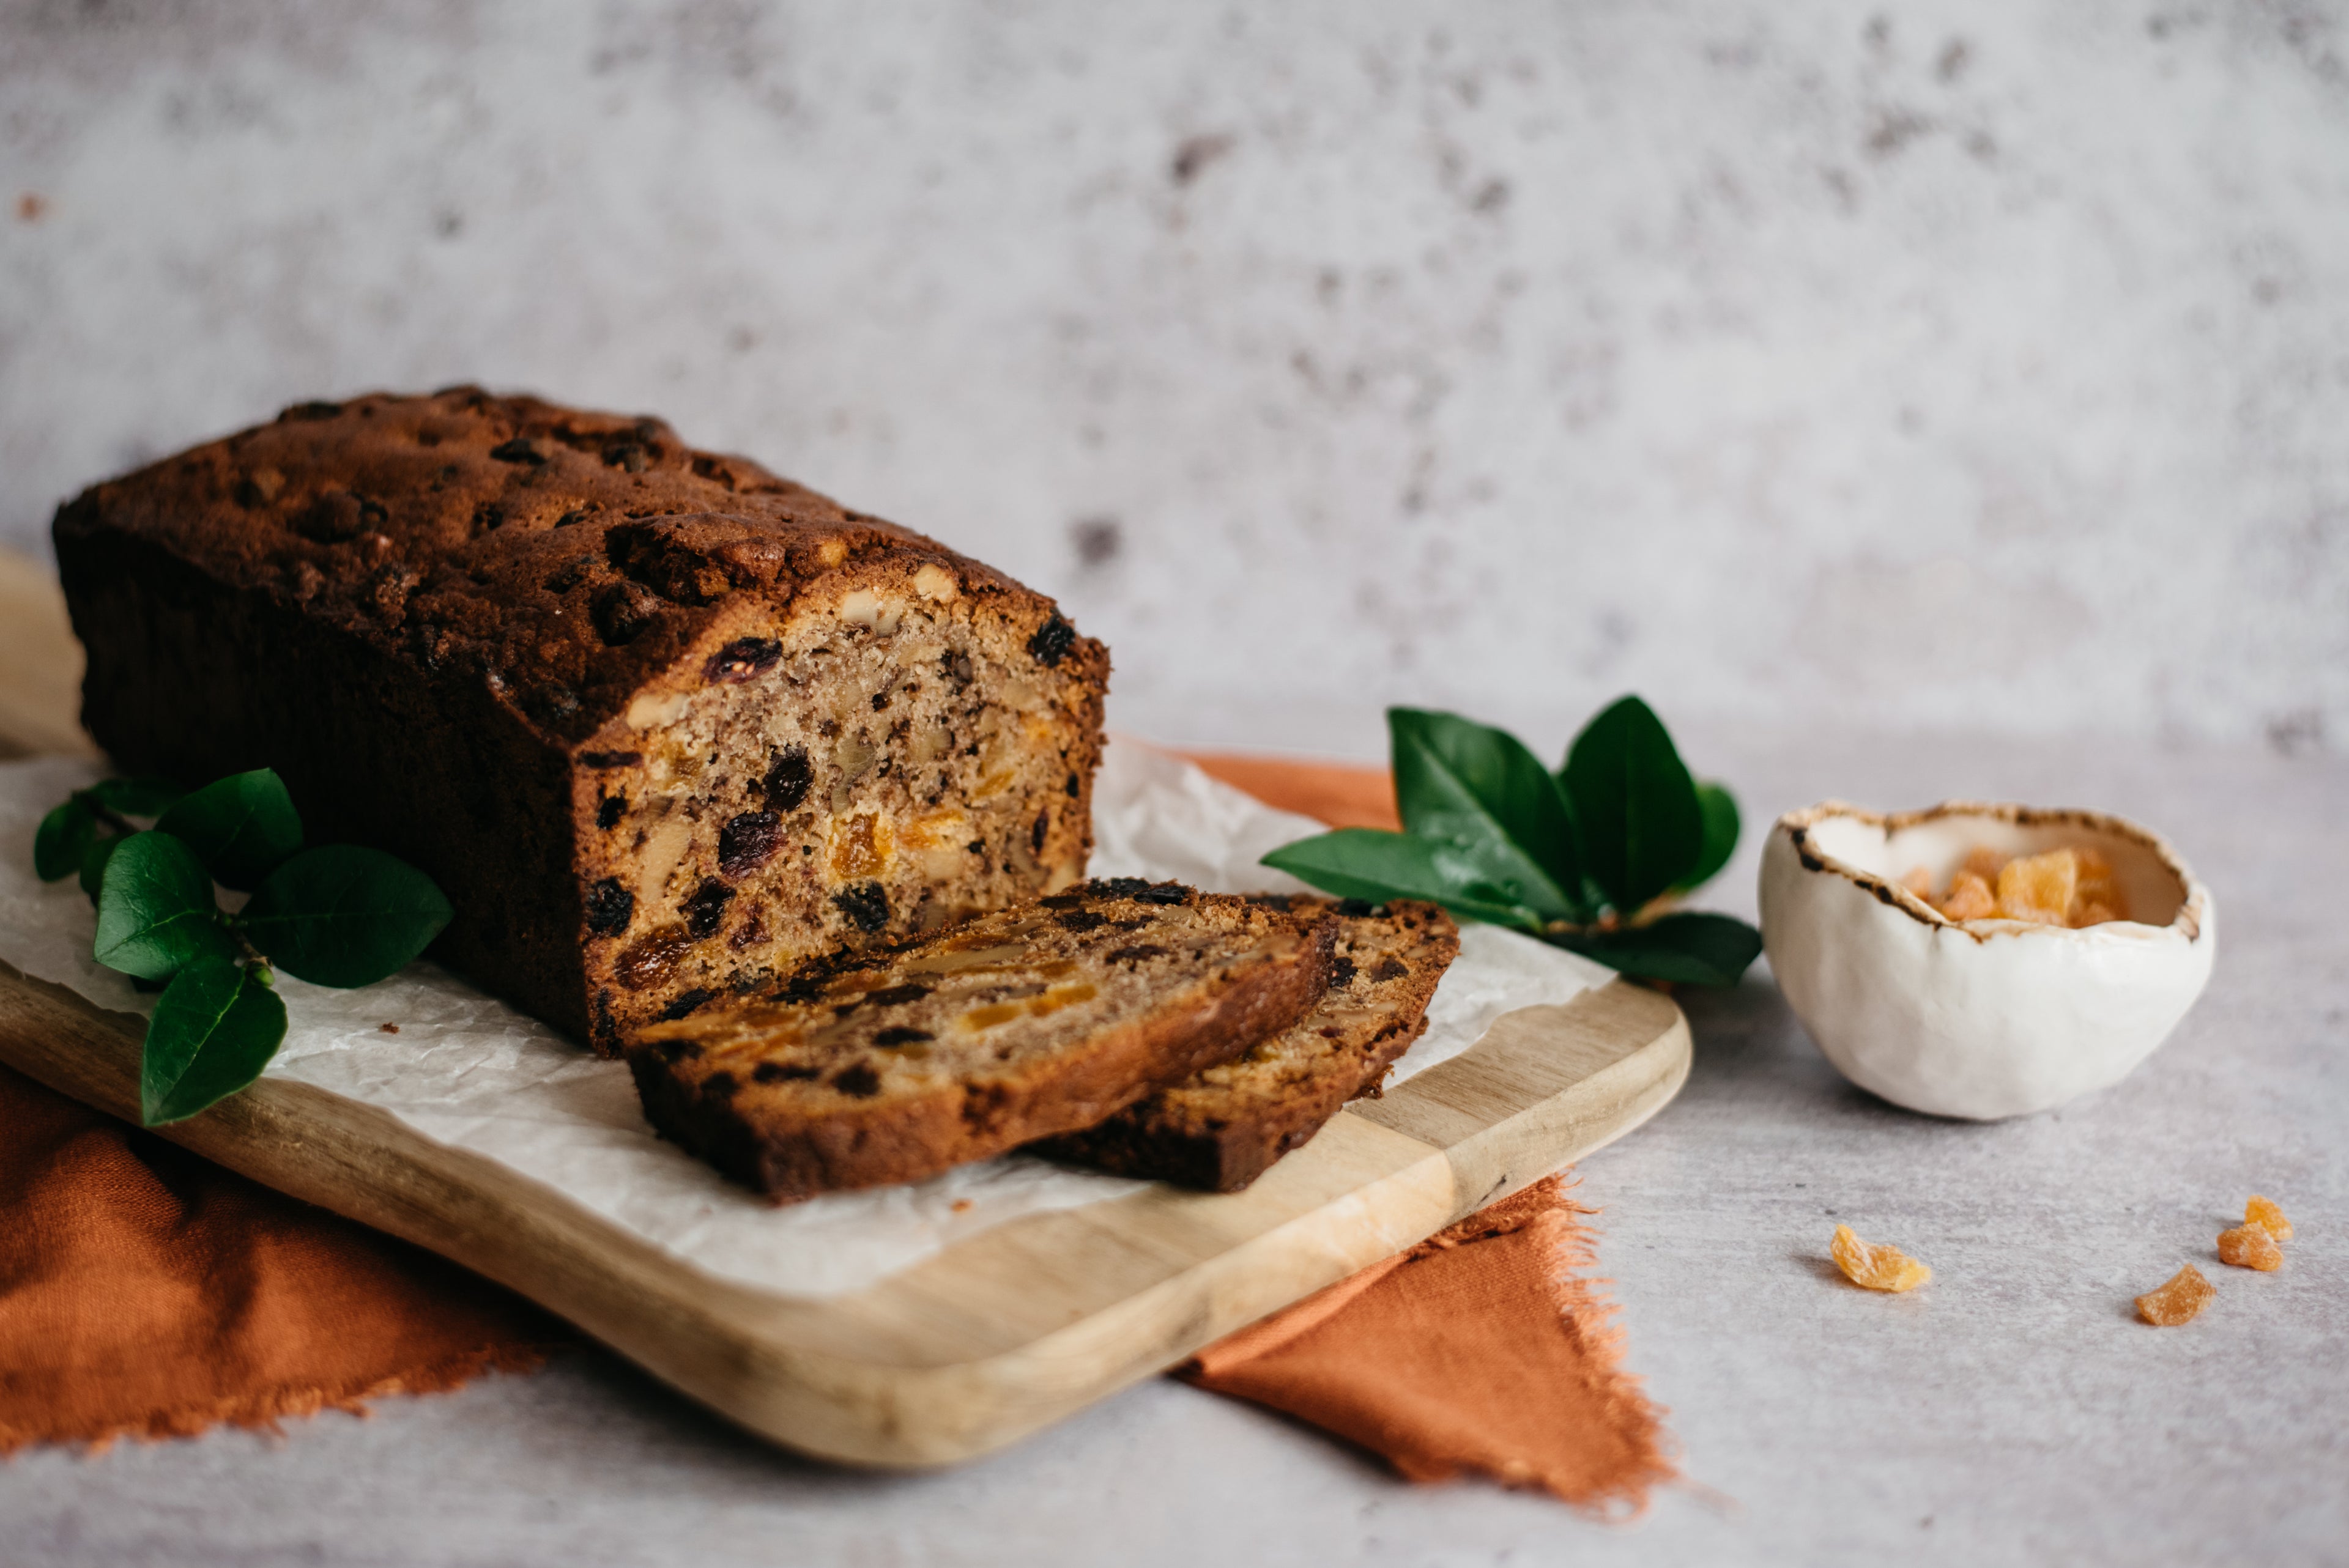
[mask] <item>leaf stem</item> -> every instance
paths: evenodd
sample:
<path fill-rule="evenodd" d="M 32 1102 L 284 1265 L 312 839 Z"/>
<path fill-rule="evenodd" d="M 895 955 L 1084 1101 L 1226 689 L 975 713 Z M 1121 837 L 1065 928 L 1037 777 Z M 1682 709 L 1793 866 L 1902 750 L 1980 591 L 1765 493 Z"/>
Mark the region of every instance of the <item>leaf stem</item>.
<path fill-rule="evenodd" d="M 1601 911 L 1596 919 L 1588 923 L 1577 923 L 1561 920 L 1548 922 L 1540 928 L 1540 934 L 1547 938 L 1563 938 L 1584 937 L 1607 934 L 1624 928 L 1625 923 L 1611 907 Z"/>
<path fill-rule="evenodd" d="M 96 790 L 86 789 L 74 791 L 72 798 L 86 808 L 97 820 L 112 829 L 119 835 L 128 836 L 142 830 L 98 799 Z"/>
<path fill-rule="evenodd" d="M 219 911 L 215 916 L 218 923 L 228 934 L 236 945 L 241 957 L 246 966 L 257 972 L 264 984 L 274 984 L 268 959 L 251 942 L 245 932 L 243 923 L 237 916 Z"/>

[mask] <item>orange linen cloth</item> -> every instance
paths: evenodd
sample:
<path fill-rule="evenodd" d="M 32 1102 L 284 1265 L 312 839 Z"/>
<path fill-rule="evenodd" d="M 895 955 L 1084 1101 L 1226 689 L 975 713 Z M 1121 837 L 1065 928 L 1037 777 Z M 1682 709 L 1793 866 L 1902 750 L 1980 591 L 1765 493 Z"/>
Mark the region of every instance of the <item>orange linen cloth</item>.
<path fill-rule="evenodd" d="M 1560 1175 L 1548 1177 L 1402 1254 L 1371 1267 L 1205 1350 L 1181 1374 L 1197 1386 L 1276 1408 L 1381 1454 L 1409 1479 L 1430 1481 L 1474 1472 L 1598 1510 L 1641 1508 L 1651 1487 L 1674 1477 L 1658 1410 L 1620 1367 L 1622 1338 L 1593 1282 L 1575 1274 L 1595 1262 L 1595 1239 Z M 1392 779 L 1386 769 L 1192 753 L 1201 769 L 1275 806 L 1340 826 L 1398 828 Z"/>
<path fill-rule="evenodd" d="M 1185 758 L 1212 777 L 1278 809 L 1314 818 L 1332 828 L 1359 827 L 1395 830 L 1401 826 L 1391 772 L 1383 769 L 1346 764 L 1313 763 L 1271 758 L 1186 752 Z"/>
<path fill-rule="evenodd" d="M 351 1410 L 380 1394 L 451 1389 L 484 1370 L 532 1368 L 568 1330 L 494 1285 L 419 1250 L 268 1190 L 0 1067 L 0 1454 L 29 1443 L 195 1434 L 220 1421 L 260 1427 L 329 1407 Z"/>
<path fill-rule="evenodd" d="M 1200 1387 L 1274 1408 L 1381 1454 L 1412 1480 L 1439 1480 L 1474 1472 L 1597 1510 L 1638 1511 L 1651 1486 L 1672 1478 L 1657 1409 L 1620 1366 L 1622 1337 L 1592 1283 L 1573 1273 L 1595 1262 L 1595 1240 L 1560 1175 L 1549 1176 L 1402 1254 L 1361 1272 L 1205 1350 L 1181 1375 Z"/>

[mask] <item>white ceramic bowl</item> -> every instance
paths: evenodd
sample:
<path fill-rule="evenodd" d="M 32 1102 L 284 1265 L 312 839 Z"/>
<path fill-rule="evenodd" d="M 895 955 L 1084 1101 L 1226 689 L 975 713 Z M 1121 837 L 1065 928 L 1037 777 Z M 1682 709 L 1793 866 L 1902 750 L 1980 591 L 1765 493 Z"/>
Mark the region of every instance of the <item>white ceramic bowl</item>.
<path fill-rule="evenodd" d="M 1759 885 L 1765 948 L 1780 990 L 1832 1063 L 1855 1083 L 1899 1105 L 1941 1116 L 1987 1119 L 2039 1112 L 2120 1080 L 2158 1047 L 2200 993 L 2211 970 L 2216 934 L 2210 894 L 2160 837 L 2122 819 L 2089 812 L 1962 802 L 1889 816 L 1831 801 L 1779 818 L 1764 849 Z M 2098 849 L 2110 861 L 2132 918 L 2076 929 L 1996 919 L 1952 923 L 1899 883 L 1920 865 L 1940 885 L 1978 845 L 2012 857 L 2066 847 Z"/>

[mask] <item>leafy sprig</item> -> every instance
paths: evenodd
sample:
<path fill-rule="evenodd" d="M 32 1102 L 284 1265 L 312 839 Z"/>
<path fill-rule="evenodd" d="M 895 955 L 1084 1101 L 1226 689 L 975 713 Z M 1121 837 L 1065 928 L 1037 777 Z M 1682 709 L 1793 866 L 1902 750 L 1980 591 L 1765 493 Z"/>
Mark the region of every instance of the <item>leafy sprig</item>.
<path fill-rule="evenodd" d="M 1509 733 L 1448 713 L 1404 708 L 1389 709 L 1392 761 L 1402 831 L 1348 828 L 1291 842 L 1263 860 L 1328 892 L 1375 902 L 1401 896 L 1439 903 L 1458 916 L 1518 929 L 1640 978 L 1733 985 L 1762 949 L 1755 929 L 1729 916 L 1678 909 L 1677 901 L 1718 872 L 1733 854 L 1741 827 L 1735 802 L 1725 788 L 1692 778 L 1663 725 L 1641 699 L 1628 695 L 1596 716 L 1575 738 L 1560 769 L 1552 771 Z"/>
<path fill-rule="evenodd" d="M 187 795 L 154 779 L 109 779 L 78 792 L 46 816 L 35 836 L 36 870 L 45 882 L 76 874 L 97 905 L 96 960 L 162 991 L 141 1047 L 141 1120 L 153 1127 L 191 1116 L 257 1079 L 285 1039 L 288 1018 L 272 966 L 317 985 L 352 989 L 387 977 L 418 956 L 452 917 L 451 906 L 430 878 L 388 853 L 350 844 L 305 848 L 301 820 L 279 776 L 262 769 L 231 776 Z M 214 883 L 253 895 L 234 913 L 221 908 Z"/>
<path fill-rule="evenodd" d="M 147 779 L 110 779 L 76 792 L 44 817 L 36 832 L 35 864 L 41 880 L 53 882 L 78 873 L 84 891 L 95 899 L 107 860 L 126 838 L 140 830 L 129 818 L 155 819 L 179 799 L 181 792 L 164 781 Z"/>

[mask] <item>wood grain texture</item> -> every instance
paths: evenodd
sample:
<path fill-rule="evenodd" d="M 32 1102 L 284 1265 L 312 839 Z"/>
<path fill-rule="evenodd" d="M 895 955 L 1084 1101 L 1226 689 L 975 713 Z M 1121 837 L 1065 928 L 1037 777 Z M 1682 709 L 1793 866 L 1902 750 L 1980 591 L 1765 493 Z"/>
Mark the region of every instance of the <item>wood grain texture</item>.
<path fill-rule="evenodd" d="M 79 725 L 79 690 L 83 664 L 81 647 L 72 636 L 63 597 L 53 576 L 41 564 L 14 552 L 0 549 L 0 758 L 52 754 L 95 755 L 96 748 Z"/>
<path fill-rule="evenodd" d="M 1471 1051 L 1346 1110 L 1242 1193 L 1205 1195 L 1161 1186 L 1082 1208 L 1033 1214 L 984 1232 L 859 1293 L 819 1300 L 780 1296 L 706 1274 L 500 1162 L 431 1141 L 382 1110 L 311 1086 L 272 1078 L 160 1134 L 248 1177 L 447 1255 L 542 1304 L 674 1386 L 779 1444 L 842 1461 L 914 1469 L 983 1455 L 1184 1359 L 1204 1346 L 1399 1250 L 1638 1127 L 1673 1096 L 1690 1069 L 1689 1030 L 1670 999 L 1618 981 L 1562 1005 L 1506 1015 Z M 135 1121 L 140 1020 L 0 965 L 0 1059 L 78 1100 Z M 53 583 L 23 559 L 0 557 L 0 752 L 88 751 L 72 703 L 78 665 Z"/>

